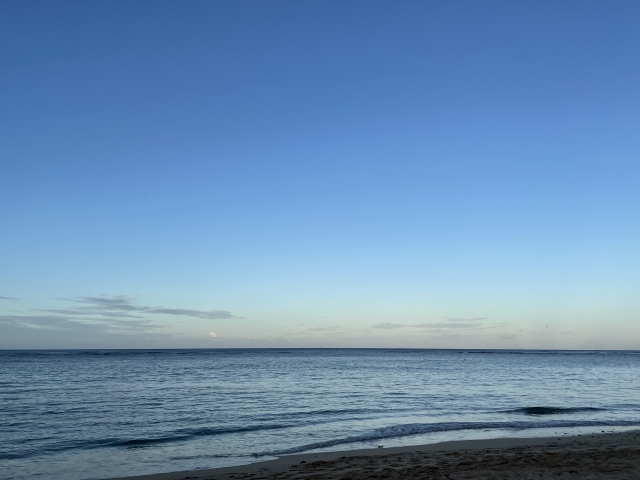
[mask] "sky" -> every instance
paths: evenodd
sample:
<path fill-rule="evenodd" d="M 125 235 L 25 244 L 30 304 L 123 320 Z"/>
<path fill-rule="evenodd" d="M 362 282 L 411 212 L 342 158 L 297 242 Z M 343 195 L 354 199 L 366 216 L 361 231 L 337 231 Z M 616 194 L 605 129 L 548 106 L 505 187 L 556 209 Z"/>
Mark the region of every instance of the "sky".
<path fill-rule="evenodd" d="M 3 1 L 0 8 L 0 348 L 152 348 L 305 347 L 640 349 L 640 3 L 632 1 L 306 1 L 302 2 L 223 0 L 213 2 Z"/>

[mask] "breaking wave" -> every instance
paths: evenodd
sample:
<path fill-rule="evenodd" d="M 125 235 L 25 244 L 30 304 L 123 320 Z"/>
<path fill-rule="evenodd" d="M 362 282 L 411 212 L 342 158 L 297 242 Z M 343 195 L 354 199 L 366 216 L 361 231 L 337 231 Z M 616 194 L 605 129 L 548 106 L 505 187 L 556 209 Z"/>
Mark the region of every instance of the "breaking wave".
<path fill-rule="evenodd" d="M 511 422 L 456 422 L 425 424 L 409 424 L 392 426 L 374 430 L 363 434 L 314 443 L 292 448 L 276 451 L 257 453 L 253 456 L 276 456 L 292 454 L 313 450 L 348 444 L 393 438 L 397 438 L 414 435 L 440 432 L 470 430 L 522 430 L 536 428 L 564 428 L 587 427 L 615 427 L 640 426 L 640 421 L 565 421 L 560 420 L 556 421 L 536 422 L 519 421 Z"/>

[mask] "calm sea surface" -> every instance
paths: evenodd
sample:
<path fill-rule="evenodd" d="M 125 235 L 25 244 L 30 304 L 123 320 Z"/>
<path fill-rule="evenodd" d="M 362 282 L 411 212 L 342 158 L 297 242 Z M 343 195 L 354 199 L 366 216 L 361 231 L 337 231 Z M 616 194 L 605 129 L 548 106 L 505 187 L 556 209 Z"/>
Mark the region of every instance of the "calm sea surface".
<path fill-rule="evenodd" d="M 44 478 L 69 480 L 111 477 L 242 464 L 287 453 L 427 443 L 454 439 L 601 432 L 640 426 L 640 352 L 441 351 L 437 350 L 314 350 L 183 350 L 129 351 L 0 351 L 0 469 L 2 479 Z"/>

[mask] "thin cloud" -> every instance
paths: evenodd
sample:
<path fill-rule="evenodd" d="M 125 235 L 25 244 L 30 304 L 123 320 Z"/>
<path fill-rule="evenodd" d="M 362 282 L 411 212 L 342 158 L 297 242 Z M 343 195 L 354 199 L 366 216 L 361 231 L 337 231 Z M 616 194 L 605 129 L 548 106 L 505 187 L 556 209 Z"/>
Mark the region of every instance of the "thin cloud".
<path fill-rule="evenodd" d="M 6 315 L 0 316 L 0 348 L 122 348 L 138 348 L 143 345 L 172 346 L 181 339 L 179 335 L 159 325 L 150 322 L 146 323 L 140 321 L 128 322 L 122 320 L 108 321 L 104 319 L 84 319 L 45 314 L 43 315 Z"/>
<path fill-rule="evenodd" d="M 339 326 L 327 326 L 325 327 L 317 327 L 309 328 L 305 329 L 305 331 L 312 332 L 323 332 L 340 330 L 343 328 Z"/>
<path fill-rule="evenodd" d="M 487 320 L 490 318 L 488 317 L 483 317 L 465 318 L 447 317 L 443 317 L 444 320 L 451 322 L 476 322 L 480 321 Z"/>
<path fill-rule="evenodd" d="M 422 324 L 410 325 L 416 328 L 446 329 L 453 329 L 476 328 L 480 328 L 483 326 L 479 324 L 471 322 L 438 322 L 434 323 L 424 323 Z"/>
<path fill-rule="evenodd" d="M 295 331 L 291 332 L 287 332 L 287 335 L 314 335 L 318 334 L 327 335 L 335 335 L 343 333 L 345 330 L 344 328 L 338 325 L 332 326 L 310 327 Z"/>
<path fill-rule="evenodd" d="M 149 313 L 162 314 L 188 316 L 197 318 L 212 319 L 232 319 L 239 318 L 233 316 L 231 312 L 220 310 L 214 310 L 206 311 L 186 309 L 175 309 L 159 307 L 152 307 L 145 310 Z"/>
<path fill-rule="evenodd" d="M 142 332 L 165 328 L 164 326 L 153 324 L 146 320 L 138 320 L 102 319 L 98 321 L 94 319 L 86 318 L 80 319 L 54 315 L 16 315 L 10 316 L 0 316 L 0 324 L 21 328 L 53 330 L 62 330 L 66 331 L 89 330 L 97 332 L 116 332 L 127 333 Z"/>
<path fill-rule="evenodd" d="M 58 313 L 64 315 L 97 315 L 105 317 L 132 318 L 145 318 L 140 315 L 149 314 L 158 314 L 180 316 L 186 316 L 195 318 L 210 319 L 238 319 L 231 312 L 223 310 L 202 310 L 178 308 L 169 308 L 162 306 L 146 306 L 137 304 L 135 298 L 127 296 L 105 296 L 86 296 L 63 300 L 70 301 L 83 306 L 73 308 L 45 310 L 50 313 Z"/>
<path fill-rule="evenodd" d="M 145 317 L 138 315 L 133 315 L 126 313 L 122 312 L 105 310 L 106 311 L 100 311 L 93 309 L 37 309 L 32 311 L 34 311 L 64 315 L 76 316 L 77 315 L 97 315 L 111 318 L 115 317 L 120 318 L 134 318 L 141 319 Z"/>
<path fill-rule="evenodd" d="M 487 328 L 480 322 L 488 319 L 488 317 L 460 318 L 444 317 L 443 321 L 417 324 L 405 324 L 385 322 L 373 325 L 373 328 L 390 330 L 394 329 L 407 328 L 430 329 L 439 330 L 473 329 Z"/>
<path fill-rule="evenodd" d="M 0 296 L 0 300 L 19 300 L 16 298 L 12 297 Z"/>
<path fill-rule="evenodd" d="M 384 322 L 386 323 L 381 323 L 373 325 L 373 328 L 382 329 L 394 329 L 403 328 L 411 326 L 412 325 L 407 325 L 394 323 Z"/>
<path fill-rule="evenodd" d="M 107 341 L 130 341 L 125 339 L 141 338 L 161 341 L 179 336 L 176 332 L 162 332 L 168 325 L 157 324 L 154 320 L 154 315 L 171 315 L 181 317 L 192 317 L 206 319 L 236 319 L 230 312 L 221 310 L 201 310 L 139 305 L 133 297 L 125 296 L 105 296 L 79 297 L 68 299 L 59 299 L 71 303 L 63 308 L 39 309 L 23 314 L 0 315 L 0 338 L 7 337 L 29 339 L 47 344 L 50 340 L 60 342 L 90 341 L 94 342 Z"/>

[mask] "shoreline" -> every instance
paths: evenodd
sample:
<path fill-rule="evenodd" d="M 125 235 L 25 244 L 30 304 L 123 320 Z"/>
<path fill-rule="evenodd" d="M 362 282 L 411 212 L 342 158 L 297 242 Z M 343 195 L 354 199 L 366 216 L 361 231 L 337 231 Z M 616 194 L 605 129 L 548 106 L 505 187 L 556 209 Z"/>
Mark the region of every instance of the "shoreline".
<path fill-rule="evenodd" d="M 193 470 L 114 478 L 109 480 L 163 480 L 250 479 L 345 478 L 448 478 L 483 478 L 498 474 L 500 478 L 552 478 L 566 474 L 575 478 L 640 478 L 640 429 L 623 432 L 584 434 L 570 436 L 501 438 L 474 440 L 460 440 L 420 445 L 296 454 L 238 466 Z"/>

